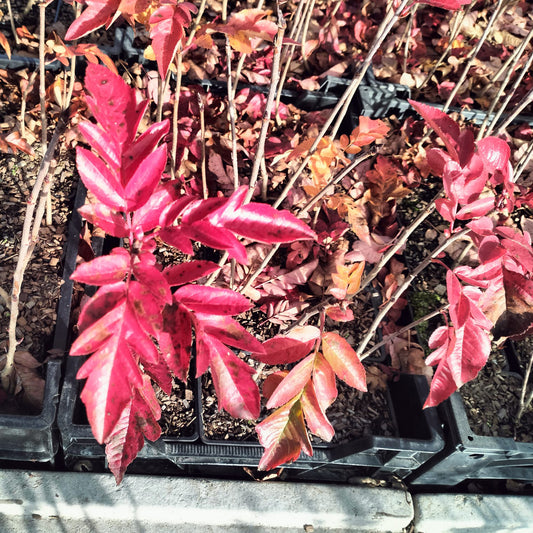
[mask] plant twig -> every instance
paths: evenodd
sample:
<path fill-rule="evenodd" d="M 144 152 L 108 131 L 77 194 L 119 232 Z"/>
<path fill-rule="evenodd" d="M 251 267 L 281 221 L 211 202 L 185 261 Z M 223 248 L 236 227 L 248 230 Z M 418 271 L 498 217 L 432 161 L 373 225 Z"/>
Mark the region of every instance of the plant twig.
<path fill-rule="evenodd" d="M 200 116 L 200 124 L 202 153 L 201 166 L 202 190 L 204 200 L 209 196 L 207 184 L 206 167 L 206 153 L 205 136 L 205 132 L 204 103 L 201 95 L 197 94 Z"/>
<path fill-rule="evenodd" d="M 51 185 L 49 173 L 58 140 L 66 125 L 65 121 L 60 118 L 42 161 L 37 175 L 35 183 L 27 203 L 18 258 L 13 277 L 13 283 L 11 296 L 10 315 L 8 334 L 9 338 L 8 351 L 6 355 L 6 363 L 1 375 L 1 384 L 6 391 L 11 392 L 13 384 L 12 375 L 14 368 L 14 356 L 17 344 L 16 331 L 16 325 L 19 313 L 19 298 L 25 270 L 28 264 L 37 241 L 39 229 L 41 225 L 46 201 L 47 192 Z M 39 206 L 36 205 L 39 198 Z"/>
<path fill-rule="evenodd" d="M 533 401 L 533 391 L 532 389 L 526 400 L 527 387 L 533 366 L 533 353 L 531 353 L 526 370 L 524 377 L 520 396 L 519 407 L 516 417 L 515 427 L 517 426 L 526 410 L 531 404 Z"/>
<path fill-rule="evenodd" d="M 439 246 L 418 265 L 405 279 L 403 283 L 399 286 L 391 297 L 381 308 L 367 332 L 367 333 L 357 348 L 356 353 L 363 353 L 376 331 L 380 324 L 403 293 L 408 288 L 412 282 L 431 262 L 435 258 L 443 252 L 453 243 L 471 230 L 468 228 L 464 228 L 453 235 Z"/>
<path fill-rule="evenodd" d="M 191 45 L 204 12 L 206 7 L 207 0 L 202 0 L 202 1 L 199 8 L 198 7 L 198 12 L 194 22 L 193 27 L 189 36 L 186 42 L 185 48 L 189 47 Z"/>
<path fill-rule="evenodd" d="M 404 45 L 403 64 L 403 73 L 407 73 L 407 61 L 409 53 L 409 47 L 411 39 L 411 33 L 414 22 L 416 15 L 418 4 L 416 4 L 412 9 L 410 14 L 408 23 L 407 23 L 404 35 L 405 41 Z"/>
<path fill-rule="evenodd" d="M 514 175 L 515 182 L 520 176 L 533 156 L 533 141 L 530 141 L 528 148 L 518 163 L 515 170 Z"/>
<path fill-rule="evenodd" d="M 533 87 L 527 94 L 523 100 L 513 111 L 498 128 L 497 133 L 502 134 L 505 130 L 516 118 L 533 100 Z"/>
<path fill-rule="evenodd" d="M 444 106 L 443 112 L 446 112 L 449 108 L 451 104 L 465 80 L 480 50 L 491 31 L 497 19 L 503 10 L 506 0 L 498 0 L 498 2 L 494 9 L 493 13 L 478 42 L 470 54 L 469 60 L 468 60 L 458 81 L 451 92 Z"/>
<path fill-rule="evenodd" d="M 522 69 L 513 84 L 508 94 L 492 120 L 490 126 L 487 131 L 487 135 L 491 134 L 496 124 L 507 107 L 513 96 L 520 85 L 525 75 L 530 72 L 530 68 L 533 63 L 533 53 L 530 53 L 528 58 Z M 493 109 L 492 105 L 489 113 Z M 498 97 L 499 99 L 500 94 L 499 92 Z"/>
<path fill-rule="evenodd" d="M 8 11 L 8 15 L 10 23 L 11 29 L 16 45 L 18 46 L 20 45 L 20 41 L 17 33 L 16 30 L 11 4 L 11 0 L 6 0 L 7 7 Z"/>
<path fill-rule="evenodd" d="M 381 270 L 398 251 L 399 249 L 403 247 L 411 235 L 435 209 L 435 200 L 442 195 L 442 189 L 428 205 L 410 225 L 402 230 L 396 241 L 383 255 L 367 276 L 361 281 L 360 291 L 366 288 L 375 278 Z"/>
<path fill-rule="evenodd" d="M 358 72 L 340 99 L 323 126 L 305 158 L 290 179 L 274 204 L 275 208 L 279 207 L 300 176 L 315 152 L 320 142 L 337 116 L 338 116 L 334 129 L 335 133 L 348 109 L 351 100 L 371 64 L 373 58 L 379 49 L 385 38 L 407 4 L 410 0 L 403 0 L 399 7 L 393 15 L 390 10 L 379 28 L 371 48 Z M 330 135 L 334 136 L 334 132 Z"/>
<path fill-rule="evenodd" d="M 21 106 L 20 118 L 20 122 L 21 136 L 24 137 L 25 135 L 25 118 L 27 102 L 27 98 L 33 87 L 33 84 L 37 76 L 37 71 L 33 71 L 28 80 L 26 87 L 22 93 Z"/>
<path fill-rule="evenodd" d="M 171 175 L 172 179 L 175 179 L 177 168 L 177 156 L 178 134 L 179 107 L 182 79 L 182 50 L 179 46 L 176 55 L 175 60 L 177 72 L 176 83 L 176 87 L 174 97 L 172 124 L 172 134 L 171 157 Z"/>
<path fill-rule="evenodd" d="M 417 88 L 416 93 L 417 98 L 420 93 L 430 80 L 440 66 L 444 61 L 452 49 L 454 42 L 461 30 L 463 22 L 466 16 L 470 11 L 474 3 L 472 1 L 464 10 L 456 11 L 456 15 L 454 19 L 453 26 L 449 37 L 448 44 L 446 48 L 423 81 L 420 87 Z"/>
<path fill-rule="evenodd" d="M 280 62 L 283 39 L 286 27 L 285 21 L 280 10 L 278 10 L 278 31 L 275 39 L 274 52 L 271 71 L 271 83 L 263 115 L 262 124 L 259 137 L 257 142 L 253 166 L 249 183 L 249 189 L 244 203 L 249 202 L 252 198 L 264 155 L 266 142 L 272 111 L 274 105 L 277 87 L 280 77 Z"/>
<path fill-rule="evenodd" d="M 39 75 L 40 80 L 39 87 L 40 108 L 41 128 L 41 146 L 43 158 L 47 150 L 47 126 L 46 103 L 46 81 L 45 58 L 45 33 L 46 29 L 45 24 L 45 19 L 46 3 L 43 0 L 39 5 Z M 48 195 L 46 202 L 46 223 L 48 226 L 52 225 L 52 212 L 51 195 Z"/>
<path fill-rule="evenodd" d="M 392 339 L 397 337 L 423 323 L 438 315 L 444 313 L 449 307 L 449 303 L 435 310 L 418 319 L 403 327 L 397 331 L 385 336 L 384 336 L 383 340 L 376 344 L 371 348 L 359 356 L 360 360 L 364 359 L 388 343 Z"/>

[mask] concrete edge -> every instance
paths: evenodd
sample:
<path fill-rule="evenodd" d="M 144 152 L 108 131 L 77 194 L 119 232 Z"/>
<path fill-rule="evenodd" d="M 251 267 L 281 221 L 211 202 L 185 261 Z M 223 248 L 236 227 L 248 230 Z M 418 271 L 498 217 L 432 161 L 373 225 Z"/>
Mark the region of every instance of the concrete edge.
<path fill-rule="evenodd" d="M 129 475 L 118 488 L 110 474 L 35 472 L 5 470 L 0 472 L 0 529 L 3 533 L 40 532 L 52 533 L 70 531 L 93 533 L 116 532 L 117 527 L 129 532 L 150 533 L 198 531 L 199 526 L 203 532 L 287 532 L 400 532 L 411 523 L 414 513 L 410 494 L 401 490 L 324 484 L 214 480 L 172 477 L 139 476 Z"/>
<path fill-rule="evenodd" d="M 531 533 L 533 529 L 533 496 L 509 495 L 447 494 L 420 494 L 413 496 L 415 515 L 415 533 L 469 533 L 473 532 L 494 533 Z"/>

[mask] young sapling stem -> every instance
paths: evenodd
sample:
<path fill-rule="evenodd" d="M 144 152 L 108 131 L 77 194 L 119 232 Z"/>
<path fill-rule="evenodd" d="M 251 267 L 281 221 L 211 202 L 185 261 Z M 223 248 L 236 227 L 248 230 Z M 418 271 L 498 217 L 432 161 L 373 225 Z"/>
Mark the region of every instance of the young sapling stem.
<path fill-rule="evenodd" d="M 171 156 L 171 175 L 172 179 L 175 179 L 177 170 L 177 156 L 178 134 L 179 107 L 182 79 L 182 51 L 180 45 L 177 50 L 175 60 L 177 72 L 176 77 L 176 87 L 174 97 L 172 124 L 172 133 Z"/>
<path fill-rule="evenodd" d="M 39 229 L 41 225 L 45 206 L 51 183 L 49 173 L 58 139 L 65 126 L 65 122 L 60 118 L 53 136 L 41 163 L 34 186 L 27 202 L 26 210 L 22 232 L 19 254 L 13 277 L 13 282 L 10 300 L 10 319 L 8 329 L 8 350 L 6 356 L 6 363 L 1 375 L 1 384 L 6 391 L 12 393 L 14 382 L 13 378 L 15 352 L 17 347 L 16 328 L 19 312 L 19 298 L 25 270 L 29 262 L 34 247 L 37 241 Z M 39 198 L 39 206 L 36 205 Z"/>
<path fill-rule="evenodd" d="M 518 88 L 522 82 L 524 76 L 530 72 L 531 65 L 533 64 L 533 55 L 531 52 L 528 58 L 521 71 L 514 82 L 508 94 L 492 120 L 490 126 L 487 130 L 487 136 L 491 134 L 497 122 L 509 104 L 513 96 Z M 500 94 L 498 94 L 499 99 Z"/>
<path fill-rule="evenodd" d="M 532 389 L 526 400 L 527 387 L 533 366 L 533 353 L 531 353 L 526 370 L 523 381 L 520 397 L 519 408 L 516 416 L 515 429 L 516 433 L 516 428 L 526 410 L 531 404 L 533 400 L 533 391 Z"/>
<path fill-rule="evenodd" d="M 381 308 L 367 332 L 367 333 L 357 348 L 356 353 L 363 353 L 381 323 L 393 306 L 413 281 L 431 262 L 434 259 L 443 252 L 453 243 L 471 230 L 468 228 L 464 228 L 453 235 L 439 246 L 418 265 L 405 279 L 403 283 L 399 286 L 391 297 Z"/>
<path fill-rule="evenodd" d="M 201 143 L 202 150 L 201 155 L 201 168 L 202 188 L 203 198 L 207 199 L 209 195 L 207 184 L 206 165 L 206 157 L 205 134 L 205 119 L 204 104 L 202 96 L 199 94 L 197 94 L 198 103 L 199 107 L 200 119 Z"/>
<path fill-rule="evenodd" d="M 259 137 L 256 146 L 254 161 L 249 183 L 249 189 L 244 202 L 248 203 L 252 198 L 264 155 L 266 141 L 276 94 L 277 87 L 280 77 L 280 60 L 284 34 L 286 26 L 282 13 L 278 9 L 278 30 L 274 44 L 274 53 L 271 71 L 271 83 L 263 115 L 262 124 Z"/>
<path fill-rule="evenodd" d="M 397 337 L 423 323 L 438 315 L 444 313 L 449 307 L 449 303 L 435 310 L 416 320 L 396 331 L 383 337 L 383 340 L 376 344 L 359 356 L 360 360 L 362 360 L 366 358 L 379 349 L 387 344 L 391 340 Z"/>

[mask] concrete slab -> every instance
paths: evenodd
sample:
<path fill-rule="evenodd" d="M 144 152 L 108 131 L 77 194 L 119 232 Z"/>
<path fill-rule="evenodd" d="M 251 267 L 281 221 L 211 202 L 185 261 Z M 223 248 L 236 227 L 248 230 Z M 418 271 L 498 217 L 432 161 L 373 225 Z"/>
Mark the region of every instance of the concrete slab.
<path fill-rule="evenodd" d="M 415 511 L 415 533 L 533 533 L 533 497 L 527 496 L 501 495 L 446 494 L 424 494 L 413 496 Z"/>
<path fill-rule="evenodd" d="M 204 533 L 260 532 L 265 533 L 302 532 L 377 532 L 399 532 L 410 523 L 413 517 L 413 509 L 410 495 L 400 490 L 337 485 L 270 482 L 251 482 L 128 475 L 119 487 L 115 486 L 113 476 L 105 474 L 8 471 L 0 471 L 0 533 L 116 533 L 121 531 L 129 533 L 184 533 L 200 531 Z"/>

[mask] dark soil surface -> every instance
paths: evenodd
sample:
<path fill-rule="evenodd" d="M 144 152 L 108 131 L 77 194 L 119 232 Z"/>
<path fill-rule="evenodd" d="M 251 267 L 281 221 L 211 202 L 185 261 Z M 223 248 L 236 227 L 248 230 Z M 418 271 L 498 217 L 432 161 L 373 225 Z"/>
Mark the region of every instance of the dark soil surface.
<path fill-rule="evenodd" d="M 521 442 L 533 442 L 533 412 L 531 408 L 525 413 L 520 422 L 516 424 L 523 378 L 506 370 L 507 360 L 503 352 L 493 352 L 489 360 L 476 379 L 464 385 L 460 390 L 465 406 L 470 425 L 475 434 L 485 436 L 509 437 Z"/>

